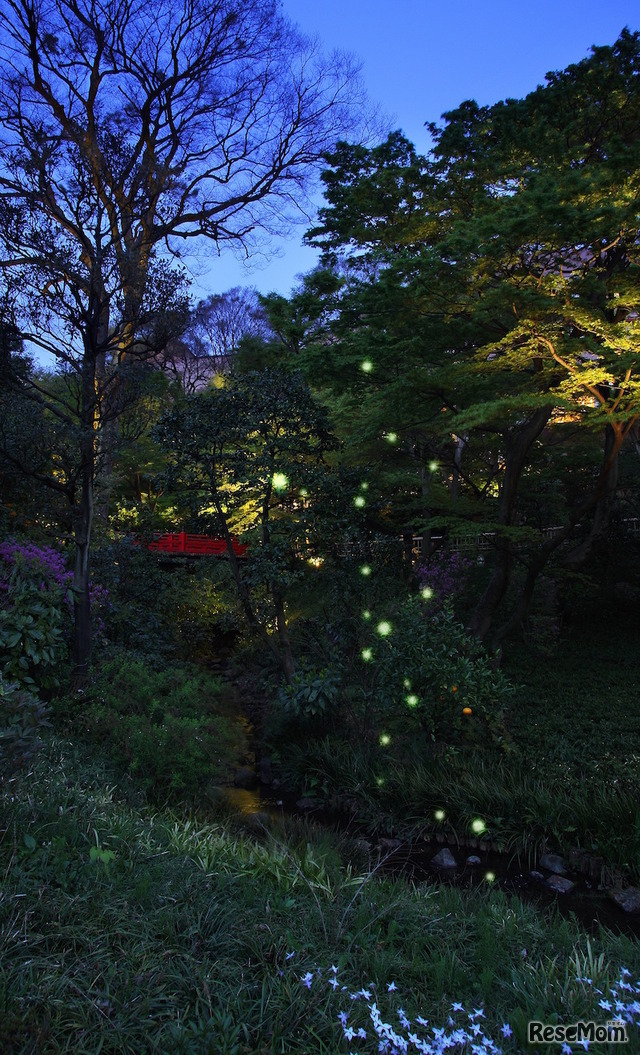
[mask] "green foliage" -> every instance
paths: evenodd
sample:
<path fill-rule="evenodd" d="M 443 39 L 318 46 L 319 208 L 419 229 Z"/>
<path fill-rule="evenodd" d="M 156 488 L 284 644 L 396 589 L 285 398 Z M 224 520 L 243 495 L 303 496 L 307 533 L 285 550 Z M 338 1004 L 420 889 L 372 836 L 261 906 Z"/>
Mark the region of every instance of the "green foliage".
<path fill-rule="evenodd" d="M 59 686 L 63 663 L 67 657 L 70 622 L 68 583 L 57 580 L 45 564 L 16 549 L 12 556 L 13 563 L 4 590 L 3 606 L 0 610 L 0 657 L 4 676 L 26 687 L 49 691 Z"/>
<path fill-rule="evenodd" d="M 313 396 L 301 376 L 282 369 L 265 370 L 227 378 L 221 387 L 215 387 L 174 406 L 162 419 L 155 433 L 169 454 L 168 480 L 190 504 L 194 517 L 230 542 L 232 533 L 240 533 L 250 548 L 250 558 L 242 568 L 231 554 L 230 561 L 242 609 L 252 632 L 259 634 L 290 680 L 294 665 L 289 643 L 284 593 L 302 578 L 304 567 L 302 556 L 306 543 L 304 503 L 299 500 L 306 495 L 312 505 L 316 484 L 327 474 L 323 456 L 336 448 L 324 407 Z"/>
<path fill-rule="evenodd" d="M 176 666 L 157 671 L 143 661 L 125 654 L 103 664 L 88 690 L 72 703 L 71 724 L 91 740 L 104 746 L 116 763 L 127 771 L 150 798 L 156 801 L 187 799 L 194 801 L 208 788 L 228 777 L 230 769 L 246 751 L 244 726 L 221 698 L 222 687 L 219 680 L 202 672 Z"/>
<path fill-rule="evenodd" d="M 513 690 L 508 680 L 494 667 L 481 645 L 467 634 L 448 606 L 431 613 L 429 601 L 409 592 L 388 569 L 374 567 L 371 576 L 365 576 L 349 562 L 344 562 L 339 574 L 340 588 L 333 587 L 329 606 L 332 613 L 323 630 L 335 680 L 339 685 L 339 713 L 344 729 L 354 731 L 358 742 L 377 746 L 385 756 L 401 757 L 411 752 L 454 752 L 463 747 L 500 746 L 506 742 L 505 709 Z M 471 708 L 472 715 L 463 714 L 463 708 Z"/>
<path fill-rule="evenodd" d="M 278 706 L 286 717 L 297 723 L 304 724 L 317 718 L 326 718 L 337 709 L 339 698 L 339 678 L 335 669 L 319 669 L 303 666 L 294 673 L 291 684 L 282 686 L 278 698 Z"/>
<path fill-rule="evenodd" d="M 48 720 L 49 707 L 35 695 L 17 682 L 6 682 L 0 674 L 0 769 L 5 776 L 15 768 L 24 764 L 32 758 L 40 744 L 39 731 L 50 724 Z"/>
<path fill-rule="evenodd" d="M 547 564 L 579 567 L 593 544 L 604 537 L 618 483 L 618 456 L 629 447 L 639 419 L 638 352 L 640 265 L 636 199 L 640 118 L 640 34 L 623 31 L 618 41 L 556 75 L 525 98 L 483 107 L 467 101 L 430 127 L 434 149 L 424 158 L 397 131 L 376 148 L 339 143 L 324 175 L 326 203 L 308 239 L 322 249 L 324 268 L 301 286 L 287 304 L 279 297 L 266 303 L 286 347 L 295 346 L 303 372 L 330 400 L 337 434 L 344 437 L 349 459 L 373 467 L 366 507 L 397 531 L 413 528 L 424 534 L 432 522 L 458 532 L 498 530 L 490 592 L 475 600 L 468 624 L 486 641 L 500 617 L 507 616 L 495 632 L 495 645 L 526 618 L 536 580 Z M 549 629 L 540 618 L 536 633 L 545 647 Z M 524 570 L 519 582 L 512 578 L 514 567 Z M 546 532 L 565 525 L 566 535 Z"/>
<path fill-rule="evenodd" d="M 108 590 L 110 603 L 104 617 L 105 633 L 109 641 L 147 659 L 158 668 L 176 659 L 189 662 L 208 661 L 233 638 L 243 623 L 227 560 L 217 558 L 198 558 L 197 562 L 174 557 L 168 564 L 162 557 L 126 539 L 99 547 L 93 558 L 94 577 Z"/>

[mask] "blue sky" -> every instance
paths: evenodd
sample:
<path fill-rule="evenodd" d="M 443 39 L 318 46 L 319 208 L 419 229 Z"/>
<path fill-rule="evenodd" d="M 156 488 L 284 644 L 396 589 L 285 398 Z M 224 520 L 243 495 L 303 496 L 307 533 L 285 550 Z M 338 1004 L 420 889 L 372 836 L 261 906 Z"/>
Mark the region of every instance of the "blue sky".
<path fill-rule="evenodd" d="M 400 128 L 424 152 L 429 145 L 424 124 L 471 97 L 485 105 L 509 97 L 521 97 L 543 82 L 547 71 L 561 69 L 585 57 L 593 44 L 612 44 L 624 26 L 640 30 L 640 0 L 489 0 L 283 0 L 284 12 L 306 32 L 319 37 L 328 52 L 337 49 L 349 51 L 361 61 L 363 76 L 370 98 L 392 118 L 391 127 Z M 273 290 L 288 294 L 298 274 L 312 269 L 316 260 L 313 252 L 301 245 L 304 227 L 290 239 L 275 246 L 272 256 L 257 269 L 246 269 L 228 253 L 210 260 L 210 271 L 200 275 L 193 291 L 196 296 L 223 291 L 235 285 L 254 285 L 263 293 Z"/>

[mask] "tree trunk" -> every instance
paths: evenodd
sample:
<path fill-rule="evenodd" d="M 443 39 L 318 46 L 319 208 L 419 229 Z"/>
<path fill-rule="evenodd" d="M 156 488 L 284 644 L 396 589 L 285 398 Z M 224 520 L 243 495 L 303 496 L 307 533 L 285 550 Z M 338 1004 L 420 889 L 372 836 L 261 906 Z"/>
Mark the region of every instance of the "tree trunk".
<path fill-rule="evenodd" d="M 588 536 L 564 560 L 564 566 L 572 570 L 576 570 L 584 564 L 590 555 L 594 546 L 604 535 L 608 530 L 610 522 L 611 510 L 617 488 L 619 473 L 619 460 L 618 455 L 622 440 L 611 425 L 607 425 L 605 429 L 602 478 L 591 527 Z"/>
<path fill-rule="evenodd" d="M 498 645 L 503 639 L 523 624 L 529 612 L 537 580 L 552 555 L 570 536 L 577 523 L 594 508 L 594 520 L 587 539 L 572 551 L 563 563 L 565 567 L 573 569 L 586 560 L 595 542 L 607 526 L 610 507 L 616 490 L 618 475 L 618 454 L 631 426 L 614 426 L 606 425 L 603 463 L 597 486 L 592 493 L 576 507 L 564 529 L 545 543 L 530 563 L 524 587 L 512 613 L 494 635 L 494 644 Z"/>
<path fill-rule="evenodd" d="M 74 643 L 73 650 L 75 682 L 80 686 L 86 679 L 90 669 L 92 644 L 92 628 L 90 594 L 90 552 L 94 505 L 95 434 L 94 430 L 95 400 L 93 358 L 89 356 L 85 360 L 82 376 L 81 436 L 80 441 L 81 463 L 79 503 L 74 511 L 74 530 L 75 552 L 73 581 L 74 613 Z"/>
<path fill-rule="evenodd" d="M 498 520 L 499 527 L 509 527 L 512 523 L 520 479 L 530 448 L 545 427 L 552 413 L 552 406 L 545 406 L 536 410 L 524 425 L 509 431 L 506 436 L 505 455 L 506 468 L 501 493 Z M 498 531 L 496 543 L 496 566 L 492 576 L 470 619 L 468 630 L 482 641 L 486 639 L 496 611 L 507 591 L 511 578 L 513 559 L 512 545 L 510 539 Z"/>

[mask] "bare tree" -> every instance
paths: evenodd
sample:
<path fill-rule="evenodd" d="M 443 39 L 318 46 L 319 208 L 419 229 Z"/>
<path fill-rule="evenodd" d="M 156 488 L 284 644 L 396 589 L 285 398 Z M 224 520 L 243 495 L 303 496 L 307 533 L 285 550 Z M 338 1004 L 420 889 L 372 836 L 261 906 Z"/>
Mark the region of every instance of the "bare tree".
<path fill-rule="evenodd" d="M 80 674 L 89 666 L 91 647 L 89 563 L 99 431 L 117 416 L 115 393 L 126 361 L 157 353 L 185 322 L 182 277 L 176 262 L 190 240 L 204 236 L 219 248 L 230 242 L 248 249 L 257 232 L 267 232 L 289 220 L 303 197 L 309 170 L 335 139 L 352 130 L 353 68 L 339 55 L 327 60 L 285 20 L 274 0 L 115 0 L 0 0 L 0 261 L 11 318 L 26 341 L 54 355 L 74 381 L 55 399 L 32 380 L 31 395 L 76 431 L 79 471 L 74 516 L 75 663 Z"/>
<path fill-rule="evenodd" d="M 250 288 L 235 287 L 224 293 L 211 295 L 196 305 L 183 335 L 169 343 L 160 357 L 162 368 L 177 380 L 188 395 L 200 390 L 218 373 L 227 371 L 231 366 L 242 339 L 246 337 L 259 337 L 266 340 L 273 336 L 264 310 L 261 305 L 255 290 Z"/>

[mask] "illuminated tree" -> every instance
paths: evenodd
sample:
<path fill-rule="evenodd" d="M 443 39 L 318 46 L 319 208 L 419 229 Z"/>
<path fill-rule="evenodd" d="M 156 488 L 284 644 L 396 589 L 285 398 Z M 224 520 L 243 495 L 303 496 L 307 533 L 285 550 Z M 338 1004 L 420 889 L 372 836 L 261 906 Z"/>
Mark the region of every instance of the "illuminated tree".
<path fill-rule="evenodd" d="M 327 204 L 309 238 L 321 247 L 336 282 L 310 312 L 298 295 L 288 309 L 304 370 L 334 392 L 346 426 L 382 462 L 398 472 L 391 507 L 403 501 L 415 525 L 435 512 L 449 529 L 495 532 L 493 573 L 469 623 L 476 636 L 496 639 L 524 619 L 540 571 L 559 552 L 565 567 L 579 567 L 605 532 L 616 491 L 619 456 L 640 415 L 637 374 L 640 296 L 640 232 L 637 209 L 640 174 L 640 36 L 625 31 L 613 47 L 596 48 L 588 59 L 555 75 L 528 97 L 482 108 L 468 101 L 430 128 L 435 144 L 429 157 L 421 159 L 399 133 L 374 150 L 342 143 L 329 158 L 332 167 L 324 176 Z M 524 570 L 523 588 L 503 627 L 495 632 L 496 615 L 505 598 L 517 564 Z M 540 532 L 558 526 L 552 537 Z"/>
<path fill-rule="evenodd" d="M 315 401 L 300 376 L 280 370 L 267 370 L 228 379 L 223 387 L 212 387 L 175 405 L 161 421 L 155 434 L 170 455 L 169 482 L 190 504 L 195 516 L 223 535 L 240 600 L 249 625 L 273 653 L 287 681 L 293 677 L 294 662 L 287 622 L 285 600 L 288 590 L 302 578 L 305 569 L 304 550 L 312 529 L 314 492 L 320 488 L 327 471 L 322 456 L 335 447 L 324 408 Z M 241 531 L 250 548 L 247 563 L 242 568 L 233 548 L 232 532 Z M 310 498 L 310 511 L 299 500 L 295 509 L 291 500 L 302 492 Z"/>

